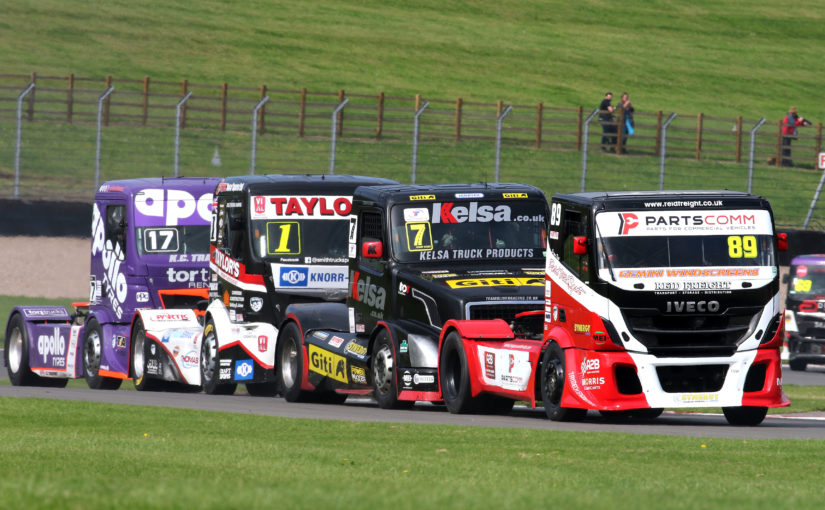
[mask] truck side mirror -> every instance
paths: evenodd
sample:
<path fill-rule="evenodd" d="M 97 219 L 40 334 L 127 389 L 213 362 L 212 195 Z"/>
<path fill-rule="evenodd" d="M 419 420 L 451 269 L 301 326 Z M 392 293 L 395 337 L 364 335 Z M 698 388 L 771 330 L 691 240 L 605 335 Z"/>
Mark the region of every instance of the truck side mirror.
<path fill-rule="evenodd" d="M 783 232 L 776 233 L 777 243 L 777 251 L 787 251 L 788 247 L 788 242 L 787 233 Z"/>
<path fill-rule="evenodd" d="M 588 253 L 587 244 L 587 236 L 575 236 L 573 242 L 573 253 L 576 255 L 585 255 Z"/>
<path fill-rule="evenodd" d="M 377 259 L 381 258 L 383 255 L 383 243 L 380 241 L 367 241 L 362 244 L 362 255 L 364 258 Z"/>

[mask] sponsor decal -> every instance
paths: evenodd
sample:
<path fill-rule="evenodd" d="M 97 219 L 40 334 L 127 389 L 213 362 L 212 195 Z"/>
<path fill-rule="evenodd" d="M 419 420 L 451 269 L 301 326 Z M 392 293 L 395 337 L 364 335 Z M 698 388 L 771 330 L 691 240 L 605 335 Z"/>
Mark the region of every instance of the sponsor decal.
<path fill-rule="evenodd" d="M 169 283 L 185 283 L 191 288 L 205 288 L 207 285 L 209 274 L 209 269 L 207 268 L 184 270 L 176 270 L 173 268 L 167 268 L 167 275 Z"/>
<path fill-rule="evenodd" d="M 796 275 L 799 277 L 803 278 L 807 276 L 808 274 L 808 267 L 804 265 L 798 265 L 796 269 Z"/>
<path fill-rule="evenodd" d="M 502 193 L 502 197 L 505 199 L 523 199 L 528 198 L 528 197 L 527 193 Z"/>
<path fill-rule="evenodd" d="M 584 376 L 590 372 L 594 372 L 598 373 L 600 370 L 600 360 L 597 358 L 590 358 L 586 358 L 582 361 L 580 369 Z"/>
<path fill-rule="evenodd" d="M 435 195 L 431 194 L 421 194 L 419 195 L 410 195 L 409 198 L 410 201 L 434 200 L 436 199 Z"/>
<path fill-rule="evenodd" d="M 250 307 L 253 312 L 258 312 L 262 309 L 263 305 L 263 298 L 259 297 L 251 297 L 249 301 L 249 303 Z"/>
<path fill-rule="evenodd" d="M 666 306 L 666 313 L 717 313 L 720 309 L 720 302 L 711 300 L 713 301 L 667 301 Z"/>
<path fill-rule="evenodd" d="M 574 333 L 578 334 L 582 334 L 589 335 L 590 333 L 590 324 L 578 324 L 574 323 L 574 328 L 573 326 Z"/>
<path fill-rule="evenodd" d="M 66 348 L 66 339 L 61 333 L 59 327 L 54 327 L 52 335 L 38 335 L 37 344 L 38 353 L 42 356 L 44 365 L 46 362 L 48 356 L 54 356 L 63 355 Z M 59 363 L 59 366 L 63 366 L 65 360 L 61 357 L 62 362 Z M 55 365 L 60 360 L 54 359 Z"/>
<path fill-rule="evenodd" d="M 326 219 L 339 219 L 350 215 L 352 207 L 352 196 L 268 196 L 262 197 L 256 196 L 252 198 L 252 219 L 294 219 L 303 218 Z"/>
<path fill-rule="evenodd" d="M 674 397 L 674 401 L 678 404 L 702 403 L 709 402 L 717 402 L 719 398 L 719 393 L 683 393 Z"/>
<path fill-rule="evenodd" d="M 548 235 L 550 239 L 554 240 L 558 240 L 559 238 L 559 232 L 557 231 L 549 231 Z"/>
<path fill-rule="evenodd" d="M 399 285 L 398 294 L 403 295 L 405 295 L 409 293 L 409 286 L 403 282 L 399 282 Z"/>
<path fill-rule="evenodd" d="M 156 355 L 156 346 L 153 342 L 151 345 L 150 343 L 150 352 L 152 356 Z"/>
<path fill-rule="evenodd" d="M 472 278 L 449 280 L 444 281 L 451 288 L 463 288 L 480 287 L 503 286 L 544 286 L 545 282 L 543 278 L 533 277 L 499 277 L 495 278 Z"/>
<path fill-rule="evenodd" d="M 320 331 L 315 331 L 314 333 L 313 331 L 313 336 L 322 340 L 326 340 L 329 336 L 329 333 L 324 332 Z"/>
<path fill-rule="evenodd" d="M 232 360 L 230 359 L 220 359 L 219 362 L 219 366 L 224 367 L 231 367 L 231 364 Z"/>
<path fill-rule="evenodd" d="M 231 380 L 232 376 L 231 367 L 223 367 L 219 368 L 219 380 Z"/>
<path fill-rule="evenodd" d="M 308 347 L 309 361 L 309 370 L 343 383 L 348 383 L 348 376 L 345 370 L 346 366 L 346 361 L 344 357 L 330 352 L 320 348 L 310 343 Z"/>
<path fill-rule="evenodd" d="M 163 218 L 165 226 L 188 225 L 208 225 L 211 221 L 212 193 L 205 193 L 196 199 L 193 195 L 184 190 L 170 189 L 143 189 L 135 194 L 135 221 L 137 226 L 157 226 L 157 218 Z"/>
<path fill-rule="evenodd" d="M 306 287 L 308 283 L 308 268 L 304 267 L 282 267 L 280 275 L 280 286 L 285 287 Z"/>
<path fill-rule="evenodd" d="M 149 294 L 148 292 L 140 291 L 141 292 L 136 292 L 135 297 L 137 302 L 140 303 L 145 303 L 149 301 Z"/>
<path fill-rule="evenodd" d="M 769 211 L 756 209 L 744 210 L 725 210 L 701 212 L 688 210 L 660 211 L 634 211 L 598 214 L 597 219 L 602 235 L 609 236 L 647 236 L 667 234 L 688 235 L 701 235 L 711 233 L 742 233 L 771 235 L 772 229 Z"/>
<path fill-rule="evenodd" d="M 360 367 L 354 366 L 350 367 L 352 382 L 354 383 L 366 385 L 367 384 L 366 375 L 365 369 Z"/>
<path fill-rule="evenodd" d="M 365 331 L 365 325 L 363 324 L 356 324 L 355 327 L 355 331 L 359 333 L 364 333 Z"/>
<path fill-rule="evenodd" d="M 628 235 L 629 231 L 634 228 L 638 227 L 638 216 L 633 213 L 619 213 L 619 219 L 620 223 L 619 228 L 619 235 Z"/>
<path fill-rule="evenodd" d="M 433 203 L 432 208 L 432 224 L 443 223 L 485 222 L 507 222 L 511 221 L 511 208 L 505 204 L 495 205 L 480 205 L 476 201 L 457 206 L 454 202 L 437 203 Z"/>
<path fill-rule="evenodd" d="M 248 359 L 244 360 L 237 360 L 235 363 L 235 380 L 238 381 L 245 380 L 249 380 L 253 379 L 253 374 L 254 370 L 252 361 Z"/>
<path fill-rule="evenodd" d="M 514 350 L 507 348 L 503 349 L 479 348 L 479 352 L 482 375 L 485 383 L 507 389 L 522 391 L 526 389 L 530 379 L 531 369 L 528 352 Z"/>
<path fill-rule="evenodd" d="M 407 353 L 408 351 L 408 344 L 407 339 L 405 339 L 401 341 L 400 348 L 400 353 Z"/>
<path fill-rule="evenodd" d="M 259 352 L 263 353 L 267 351 L 268 347 L 268 337 L 265 335 L 259 335 L 257 339 L 257 344 Z"/>
<path fill-rule="evenodd" d="M 596 345 L 604 345 L 607 341 L 608 338 L 606 332 L 601 331 L 597 331 L 593 333 L 593 338 Z"/>
<path fill-rule="evenodd" d="M 199 360 L 199 355 L 197 351 L 193 350 L 180 356 L 181 363 L 184 368 L 192 368 L 198 366 Z"/>
<path fill-rule="evenodd" d="M 126 350 L 126 337 L 123 335 L 115 335 L 112 339 L 112 345 L 113 349 L 118 350 Z"/>
<path fill-rule="evenodd" d="M 402 376 L 402 380 L 403 384 L 405 387 L 409 387 L 412 385 L 413 379 L 412 375 L 409 371 L 405 371 Z"/>
<path fill-rule="evenodd" d="M 425 222 L 429 221 L 429 212 L 427 208 L 422 207 L 418 208 L 404 208 L 404 218 L 405 222 Z"/>
<path fill-rule="evenodd" d="M 146 363 L 146 374 L 157 375 L 161 373 L 159 361 L 155 359 L 148 359 Z"/>
<path fill-rule="evenodd" d="M 358 302 L 363 303 L 370 307 L 383 311 L 385 306 L 386 296 L 386 290 L 378 285 L 371 284 L 371 277 L 369 276 L 365 279 L 360 279 L 361 271 L 351 271 L 350 276 L 350 281 L 352 281 L 351 294 L 353 299 Z"/>
<path fill-rule="evenodd" d="M 332 347 L 338 348 L 339 347 L 343 344 L 344 340 L 344 339 L 338 336 L 332 336 L 329 341 L 329 345 Z"/>
<path fill-rule="evenodd" d="M 360 357 L 366 356 L 367 352 L 367 347 L 359 344 L 354 340 L 352 340 L 346 345 L 345 350 L 348 352 Z"/>
<path fill-rule="evenodd" d="M 218 185 L 216 193 L 227 192 L 238 192 L 243 191 L 244 183 L 227 183 L 223 182 Z"/>
<path fill-rule="evenodd" d="M 482 193 L 455 193 L 454 195 L 456 199 L 473 199 L 484 198 L 484 194 Z"/>
<path fill-rule="evenodd" d="M 213 252 L 213 263 L 222 271 L 235 278 L 240 277 L 240 263 L 223 253 L 222 251 L 215 249 Z"/>
<path fill-rule="evenodd" d="M 415 373 L 413 379 L 415 385 L 433 384 L 435 381 L 435 376 L 430 374 L 421 374 Z"/>
<path fill-rule="evenodd" d="M 51 318 L 62 317 L 66 316 L 66 310 L 62 307 L 55 307 L 53 308 L 23 309 L 24 313 L 27 318 Z"/>
<path fill-rule="evenodd" d="M 96 203 L 93 208 L 92 248 L 91 253 L 93 257 L 100 255 L 103 272 L 103 284 L 112 309 L 118 318 L 123 318 L 123 305 L 128 295 L 128 288 L 125 276 L 120 270 L 121 264 L 125 257 L 121 250 L 121 245 L 116 243 L 113 247 L 111 240 L 105 239 L 105 232 L 104 221 Z"/>

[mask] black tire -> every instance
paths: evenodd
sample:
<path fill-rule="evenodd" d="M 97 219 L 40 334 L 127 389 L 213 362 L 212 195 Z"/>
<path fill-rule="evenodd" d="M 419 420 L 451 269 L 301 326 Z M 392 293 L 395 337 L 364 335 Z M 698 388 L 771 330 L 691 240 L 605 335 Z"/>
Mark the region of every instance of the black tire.
<path fill-rule="evenodd" d="M 309 393 L 301 389 L 303 378 L 303 343 L 300 330 L 295 322 L 289 322 L 282 329 L 278 342 L 276 352 L 276 373 L 277 391 L 289 402 L 304 402 L 309 400 Z"/>
<path fill-rule="evenodd" d="M 767 413 L 767 407 L 753 407 L 744 406 L 740 407 L 723 407 L 723 412 L 729 424 L 736 426 L 757 426 L 763 421 Z"/>
<path fill-rule="evenodd" d="M 218 340 L 214 322 L 211 318 L 207 320 L 201 343 L 200 364 L 201 382 L 204 392 L 211 395 L 231 395 L 236 391 L 237 383 L 220 384 L 218 375 Z"/>
<path fill-rule="evenodd" d="M 4 346 L 4 356 L 9 378 L 13 386 L 29 386 L 37 384 L 39 377 L 31 371 L 29 363 L 29 345 L 27 332 L 23 318 L 19 314 L 15 314 L 9 322 L 6 332 Z"/>
<path fill-rule="evenodd" d="M 805 371 L 807 367 L 807 362 L 795 359 L 790 359 L 789 362 L 790 369 L 793 371 Z"/>
<path fill-rule="evenodd" d="M 115 390 L 119 388 L 123 379 L 106 377 L 99 374 L 102 353 L 103 339 L 101 327 L 97 319 L 91 318 L 86 324 L 84 336 L 83 351 L 83 359 L 84 377 L 90 389 Z"/>
<path fill-rule="evenodd" d="M 144 326 L 141 319 L 137 318 L 130 337 L 131 356 L 130 361 L 134 386 L 137 391 L 159 391 L 164 389 L 165 381 L 151 377 L 146 374 L 146 352 L 148 348 L 147 340 Z"/>
<path fill-rule="evenodd" d="M 567 408 L 561 406 L 561 401 L 566 385 L 565 360 L 565 353 L 556 342 L 550 342 L 542 358 L 540 385 L 541 396 L 547 417 L 553 421 L 581 421 L 586 415 L 587 409 Z"/>
<path fill-rule="evenodd" d="M 277 393 L 277 388 L 275 382 L 265 382 L 261 383 L 248 383 L 245 385 L 248 393 L 250 396 L 259 397 L 274 397 Z"/>
<path fill-rule="evenodd" d="M 415 403 L 411 401 L 398 401 L 397 366 L 395 352 L 389 333 L 385 329 L 381 329 L 373 344 L 371 360 L 370 364 L 373 389 L 373 396 L 381 409 L 410 409 Z"/>
<path fill-rule="evenodd" d="M 446 337 L 443 344 L 439 360 L 439 374 L 441 390 L 445 405 L 451 414 L 459 414 L 475 412 L 478 408 L 479 400 L 472 398 L 467 359 L 459 334 L 455 331 L 451 331 Z"/>

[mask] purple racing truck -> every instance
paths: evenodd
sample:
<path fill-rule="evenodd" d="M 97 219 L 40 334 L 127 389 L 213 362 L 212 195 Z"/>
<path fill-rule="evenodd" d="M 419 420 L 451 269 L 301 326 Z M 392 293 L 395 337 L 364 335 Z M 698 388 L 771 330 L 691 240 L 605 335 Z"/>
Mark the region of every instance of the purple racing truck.
<path fill-rule="evenodd" d="M 143 345 L 134 350 L 129 338 L 135 310 L 146 308 L 183 310 L 191 314 L 198 303 L 208 298 L 209 240 L 213 193 L 219 178 L 143 178 L 129 180 L 111 181 L 99 187 L 93 204 L 89 303 L 73 303 L 75 310 L 71 315 L 64 306 L 17 306 L 11 312 L 5 332 L 5 361 L 12 385 L 66 386 L 68 379 L 84 377 L 91 389 L 118 389 L 124 379 L 131 378 L 130 357 L 143 355 Z M 167 353 L 175 366 L 198 365 L 197 351 L 188 352 L 178 348 Z"/>

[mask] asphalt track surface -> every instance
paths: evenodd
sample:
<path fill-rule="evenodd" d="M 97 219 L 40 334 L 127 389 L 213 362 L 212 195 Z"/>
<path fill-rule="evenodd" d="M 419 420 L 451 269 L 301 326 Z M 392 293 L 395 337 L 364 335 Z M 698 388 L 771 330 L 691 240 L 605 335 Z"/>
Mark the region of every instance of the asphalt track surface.
<path fill-rule="evenodd" d="M 590 412 L 584 421 L 576 423 L 553 422 L 547 419 L 542 408 L 533 409 L 517 406 L 509 415 L 452 415 L 442 406 L 420 403 L 411 410 L 381 410 L 371 399 L 350 397 L 344 405 L 305 404 L 289 403 L 281 398 L 252 397 L 242 394 L 227 396 L 206 395 L 202 393 L 140 392 L 126 390 L 110 391 L 70 388 L 49 388 L 0 386 L 0 397 L 41 398 L 226 412 L 293 418 L 385 423 L 403 423 L 533 429 L 564 431 L 654 434 L 694 437 L 753 439 L 825 439 L 825 413 L 808 413 L 801 415 L 768 416 L 759 427 L 730 427 L 722 415 L 667 412 L 652 422 L 620 423 L 607 423 L 598 413 Z M 825 384 L 825 367 L 811 367 L 804 374 L 783 370 L 785 384 Z M 0 366 L 0 377 L 6 378 L 5 367 Z"/>

